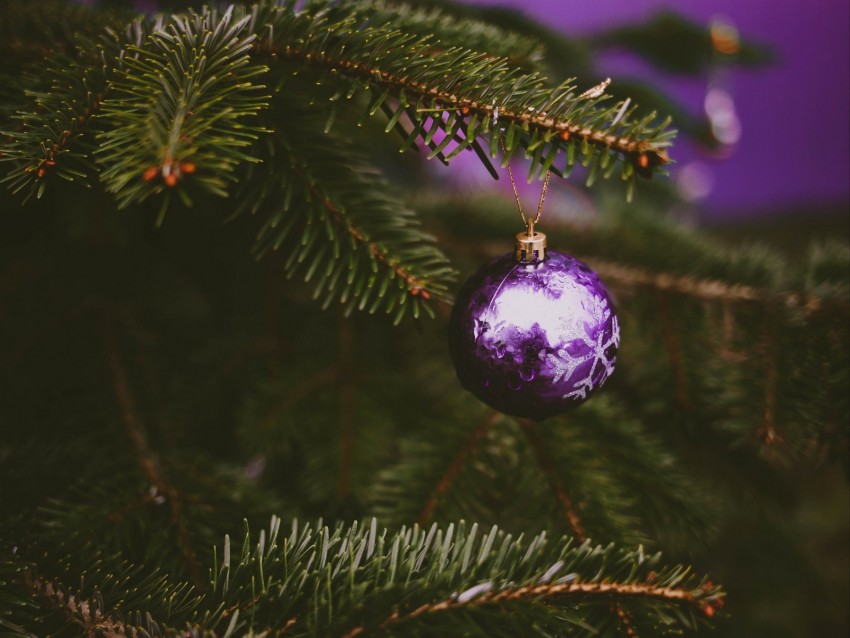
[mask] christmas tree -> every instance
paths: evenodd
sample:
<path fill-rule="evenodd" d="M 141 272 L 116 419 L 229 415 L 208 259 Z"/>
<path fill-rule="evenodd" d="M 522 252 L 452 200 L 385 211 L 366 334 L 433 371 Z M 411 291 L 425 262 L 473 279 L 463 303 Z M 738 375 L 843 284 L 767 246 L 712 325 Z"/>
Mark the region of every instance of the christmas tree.
<path fill-rule="evenodd" d="M 756 65 L 766 58 L 761 47 L 669 14 L 592 38 L 567 38 L 510 12 L 435 2 L 289 0 L 203 7 L 198 3 L 160 3 L 169 13 L 136 16 L 121 2 L 95 8 L 64 2 L 11 0 L 0 15 L 0 209 L 0 346 L 0 507 L 0 636 L 473 636 L 845 635 L 848 438 L 848 246 L 833 239 L 795 248 L 738 242 L 686 228 L 663 214 L 678 197 L 667 179 L 675 131 L 705 145 L 721 144 L 706 119 L 690 115 L 648 84 L 597 77 L 592 64 L 605 46 L 625 47 L 655 64 L 695 73 L 713 64 Z M 513 197 L 491 183 L 469 195 L 448 179 L 470 161 L 504 183 L 511 167 L 527 212 L 550 175 L 552 190 L 539 222 L 554 250 L 579 257 L 601 276 L 615 303 L 622 332 L 614 375 L 587 402 L 540 421 L 493 410 L 460 387 L 445 334 L 459 284 L 494 256 L 510 252 L 521 224 Z M 563 213 L 567 179 L 599 208 L 597 215 Z"/>

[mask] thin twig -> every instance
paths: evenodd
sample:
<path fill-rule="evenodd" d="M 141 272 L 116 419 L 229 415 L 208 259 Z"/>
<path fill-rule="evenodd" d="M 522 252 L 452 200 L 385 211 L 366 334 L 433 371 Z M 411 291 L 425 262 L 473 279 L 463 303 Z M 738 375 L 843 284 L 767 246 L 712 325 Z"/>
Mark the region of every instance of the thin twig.
<path fill-rule="evenodd" d="M 120 354 L 119 345 L 112 318 L 104 317 L 102 324 L 103 338 L 110 371 L 113 389 L 125 429 L 130 440 L 138 462 L 143 472 L 157 492 L 165 498 L 170 511 L 170 521 L 176 531 L 179 545 L 184 556 L 192 580 L 198 589 L 203 591 L 204 583 L 199 562 L 191 544 L 189 533 L 182 515 L 182 507 L 179 493 L 165 481 L 156 456 L 148 444 L 147 437 L 136 408 L 125 366 Z"/>
<path fill-rule="evenodd" d="M 689 413 L 692 409 L 692 405 L 688 390 L 686 370 L 681 349 L 680 339 L 665 296 L 661 289 L 655 289 L 656 305 L 666 348 L 675 383 L 678 406 L 684 411 Z"/>
<path fill-rule="evenodd" d="M 632 287 L 644 286 L 664 291 L 670 291 L 705 300 L 718 300 L 734 302 L 760 302 L 773 298 L 790 307 L 801 308 L 808 314 L 816 312 L 827 306 L 841 306 L 838 310 L 850 311 L 850 307 L 844 302 L 802 293 L 777 293 L 742 284 L 730 284 L 719 280 L 701 279 L 686 275 L 682 276 L 665 273 L 655 273 L 628 265 L 588 257 L 586 260 L 608 284 Z"/>
<path fill-rule="evenodd" d="M 317 184 L 293 162 L 291 168 L 294 173 L 305 182 L 310 193 L 324 208 L 328 212 L 333 223 L 348 232 L 355 241 L 366 246 L 378 262 L 388 267 L 400 278 L 405 282 L 409 293 L 413 296 L 421 295 L 428 300 L 431 296 L 426 283 L 411 274 L 395 260 L 388 256 L 388 251 L 380 247 L 377 243 L 373 242 L 359 229 L 352 225 L 350 221 L 335 202 L 321 191 Z"/>
<path fill-rule="evenodd" d="M 47 142 L 41 144 L 44 155 L 39 161 L 24 168 L 24 172 L 35 172 L 37 179 L 41 179 L 52 169 L 57 165 L 57 159 L 73 140 L 81 135 L 84 128 L 91 118 L 98 113 L 105 100 L 109 85 L 107 84 L 102 91 L 98 92 L 83 108 L 80 115 L 70 121 L 69 129 L 64 130 L 52 144 Z"/>
<path fill-rule="evenodd" d="M 845 298 L 822 296 L 799 292 L 777 292 L 748 285 L 728 283 L 720 280 L 699 278 L 691 275 L 679 275 L 662 272 L 654 272 L 632 265 L 604 260 L 593 255 L 576 253 L 575 256 L 590 265 L 610 288 L 634 288 L 642 287 L 672 292 L 706 301 L 721 301 L 730 303 L 747 302 L 761 303 L 771 301 L 789 308 L 800 308 L 807 316 L 826 310 L 850 314 L 850 305 Z M 504 251 L 504 241 L 476 241 L 474 246 L 468 242 L 458 242 L 447 235 L 441 239 L 445 243 L 452 241 L 461 246 L 467 252 L 491 257 Z"/>
<path fill-rule="evenodd" d="M 427 614 L 456 609 L 466 609 L 491 604 L 502 604 L 526 600 L 536 600 L 564 596 L 577 595 L 594 597 L 599 596 L 638 597 L 651 598 L 673 603 L 695 603 L 696 599 L 689 591 L 668 587 L 658 587 L 648 584 L 632 584 L 591 582 L 585 583 L 573 581 L 569 583 L 559 583 L 532 585 L 484 593 L 477 597 L 461 602 L 455 598 L 446 599 L 435 603 L 427 603 L 407 613 L 394 612 L 378 627 L 385 631 L 393 625 L 420 617 Z M 357 626 L 346 633 L 342 638 L 354 638 L 365 631 L 365 627 Z"/>
<path fill-rule="evenodd" d="M 538 111 L 514 111 L 494 103 L 466 98 L 405 77 L 399 77 L 375 66 L 337 58 L 320 52 L 307 52 L 303 48 L 292 45 L 276 47 L 267 42 L 256 45 L 260 49 L 266 49 L 282 58 L 328 70 L 342 70 L 348 75 L 403 91 L 408 98 L 427 97 L 442 105 L 446 105 L 446 110 L 459 110 L 464 114 L 475 113 L 484 119 L 491 120 L 498 114 L 498 120 L 505 122 L 514 122 L 524 127 L 538 127 L 556 133 L 563 139 L 574 138 L 592 145 L 629 154 L 642 154 L 644 160 L 633 160 L 643 168 L 667 163 L 669 159 L 665 150 L 645 140 L 627 138 L 614 135 L 604 129 L 596 129 L 564 120 L 558 120 Z"/>
<path fill-rule="evenodd" d="M 430 519 L 437 504 L 442 497 L 448 490 L 454 480 L 461 471 L 471 455 L 500 415 L 498 412 L 493 411 L 470 433 L 448 467 L 417 518 L 417 522 L 421 525 Z"/>
<path fill-rule="evenodd" d="M 97 603 L 76 596 L 65 591 L 59 586 L 49 581 L 35 578 L 30 583 L 34 590 L 56 608 L 63 610 L 71 622 L 83 628 L 83 636 L 103 636 L 113 638 L 136 635 L 134 628 L 119 617 L 112 614 L 104 614 L 102 610 Z"/>
<path fill-rule="evenodd" d="M 546 478 L 553 493 L 561 505 L 563 512 L 576 539 L 583 542 L 587 537 L 576 511 L 572 500 L 561 482 L 556 470 L 554 463 L 549 455 L 546 445 L 537 431 L 535 422 L 525 419 L 516 419 L 535 453 L 540 468 Z"/>
<path fill-rule="evenodd" d="M 352 321 L 340 313 L 339 322 L 339 368 L 341 372 L 341 381 L 339 391 L 340 460 L 337 495 L 342 502 L 350 493 L 352 471 L 354 462 L 355 434 L 355 386 L 354 381 L 356 367 L 355 354 L 355 341 Z"/>
<path fill-rule="evenodd" d="M 574 582 L 530 585 L 493 592 L 487 592 L 468 601 L 460 602 L 454 599 L 447 599 L 437 603 L 425 604 L 405 615 L 392 616 L 387 621 L 394 622 L 415 618 L 423 614 L 467 606 L 478 606 L 568 595 L 572 594 L 593 596 L 598 595 L 609 595 L 653 598 L 673 602 L 694 602 L 694 595 L 687 590 L 668 587 L 658 587 L 650 584 L 636 583 L 632 584 L 597 582 Z"/>

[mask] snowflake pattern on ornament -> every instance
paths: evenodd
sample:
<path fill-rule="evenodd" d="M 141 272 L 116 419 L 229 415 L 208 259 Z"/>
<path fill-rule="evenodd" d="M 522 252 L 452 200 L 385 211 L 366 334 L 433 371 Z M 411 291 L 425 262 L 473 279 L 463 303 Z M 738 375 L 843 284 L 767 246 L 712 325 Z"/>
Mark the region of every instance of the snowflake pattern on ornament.
<path fill-rule="evenodd" d="M 518 264 L 511 253 L 496 258 L 472 276 L 459 294 L 450 325 L 450 350 L 462 385 L 490 406 L 507 414 L 538 420 L 559 414 L 585 401 L 599 389 L 613 372 L 620 335 L 613 301 L 597 275 L 585 264 L 568 255 L 552 250 L 541 263 Z"/>
<path fill-rule="evenodd" d="M 605 331 L 599 330 L 595 340 L 582 336 L 575 340 L 584 346 L 582 354 L 573 355 L 563 348 L 558 349 L 555 354 L 548 353 L 544 350 L 540 352 L 540 359 L 545 358 L 553 370 L 553 383 L 558 383 L 563 380 L 570 378 L 578 368 L 589 361 L 593 361 L 586 376 L 574 382 L 571 390 L 564 394 L 561 398 L 571 398 L 583 400 L 594 387 L 600 386 L 613 373 L 616 361 L 616 356 L 609 357 L 606 353 L 611 347 L 618 348 L 620 339 L 620 335 L 618 319 L 615 314 L 612 319 L 610 337 L 604 341 Z M 612 317 L 610 310 L 601 298 L 594 297 L 594 311 L 601 312 L 603 323 Z M 594 378 L 600 367 L 604 368 L 603 377 L 594 383 Z"/>

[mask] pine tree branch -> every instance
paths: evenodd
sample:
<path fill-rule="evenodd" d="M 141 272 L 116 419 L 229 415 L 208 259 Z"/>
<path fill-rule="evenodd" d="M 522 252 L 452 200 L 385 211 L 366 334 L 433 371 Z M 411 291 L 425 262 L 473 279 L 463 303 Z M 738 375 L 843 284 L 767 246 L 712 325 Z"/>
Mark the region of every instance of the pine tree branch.
<path fill-rule="evenodd" d="M 667 162 L 666 150 L 673 133 L 667 129 L 669 122 L 655 122 L 655 114 L 633 121 L 635 110 L 627 100 L 605 109 L 601 104 L 605 98 L 603 85 L 580 92 L 570 82 L 548 89 L 542 76 L 522 72 L 507 60 L 468 50 L 462 38 L 435 49 L 432 38 L 411 35 L 391 23 L 386 26 L 362 22 L 357 6 L 327 8 L 320 2 L 294 17 L 285 10 L 261 14 L 268 23 L 255 48 L 270 59 L 301 65 L 354 81 L 354 87 L 331 98 L 351 97 L 359 87 L 372 94 L 366 117 L 391 102 L 392 115 L 387 129 L 402 126 L 402 115 L 410 117 L 414 130 L 405 132 L 405 150 L 420 135 L 429 147 L 437 130 L 442 131 L 439 144 L 432 148 L 431 157 L 443 155 L 447 161 L 464 149 L 473 147 L 478 138 L 486 139 L 492 156 L 499 155 L 499 138 L 504 134 L 508 157 L 521 145 L 533 160 L 531 176 L 549 171 L 566 175 L 578 159 L 589 168 L 588 180 L 612 175 L 617 165 L 622 164 L 621 178 L 630 181 L 635 173 L 649 177 L 655 168 Z M 564 158 L 564 167 L 554 165 L 558 158 Z"/>
<path fill-rule="evenodd" d="M 658 310 L 663 339 L 674 381 L 676 390 L 676 398 L 680 409 L 686 412 L 692 411 L 693 407 L 688 388 L 688 381 L 677 327 L 673 320 L 665 294 L 661 289 L 655 288 L 655 294 L 656 306 Z"/>
<path fill-rule="evenodd" d="M 233 216 L 249 213 L 262 215 L 265 219 L 258 233 L 254 251 L 258 258 L 281 247 L 286 249 L 284 269 L 288 277 L 302 271 L 307 282 L 315 279 L 314 298 L 323 297 L 323 308 L 336 300 L 344 305 L 345 315 L 356 309 L 373 313 L 382 308 L 398 323 L 409 313 L 417 319 L 421 312 L 434 316 L 428 300 L 448 300 L 448 286 L 455 274 L 430 235 L 420 231 L 418 220 L 391 192 L 388 185 L 347 140 L 323 133 L 323 119 L 312 113 L 275 104 L 285 115 L 289 125 L 278 130 L 256 150 L 264 165 L 249 168 L 243 186 L 237 193 L 238 205 Z M 259 175 L 268 175 L 268 180 L 258 189 L 254 184 Z"/>
<path fill-rule="evenodd" d="M 93 121 L 101 110 L 108 91 L 105 73 L 86 69 L 69 60 L 53 59 L 43 71 L 44 77 L 53 78 L 48 90 L 32 91 L 33 105 L 29 111 L 19 113 L 16 117 L 19 121 L 17 129 L 0 133 L 6 139 L 0 147 L 0 160 L 13 163 L 8 173 L 0 182 L 5 182 L 13 193 L 24 191 L 27 199 L 33 195 L 41 198 L 51 174 L 69 180 L 86 178 L 92 169 L 84 155 L 91 147 L 89 140 L 79 148 L 81 139 L 86 137 Z M 77 70 L 79 74 L 69 82 L 64 78 L 69 67 Z"/>
<path fill-rule="evenodd" d="M 575 537 L 582 542 L 587 539 L 587 535 L 579 518 L 576 513 L 576 509 L 573 502 L 558 476 L 554 463 L 549 455 L 545 444 L 536 430 L 536 423 L 526 419 L 516 419 L 534 451 L 538 464 L 552 491 L 562 508 L 563 513 Z"/>
<path fill-rule="evenodd" d="M 741 284 L 732 284 L 718 280 L 676 275 L 668 273 L 654 273 L 638 267 L 599 259 L 591 256 L 586 258 L 603 279 L 610 282 L 612 286 L 637 287 L 653 288 L 659 291 L 669 291 L 707 301 L 748 302 L 762 302 L 772 299 L 789 307 L 803 309 L 808 315 L 826 309 L 832 309 L 850 313 L 850 305 L 844 300 L 832 299 L 799 292 L 784 292 L 776 293 L 768 290 Z"/>
<path fill-rule="evenodd" d="M 41 579 L 35 578 L 30 584 L 40 598 L 48 603 L 54 610 L 62 612 L 67 622 L 79 626 L 86 636 L 103 636 L 107 638 L 115 638 L 136 635 L 135 627 L 127 623 L 115 614 L 104 613 L 97 601 L 81 598 L 68 592 L 62 587 Z"/>
<path fill-rule="evenodd" d="M 243 629 L 278 634 L 355 636 L 393 633 L 403 625 L 405 635 L 457 635 L 491 626 L 493 636 L 515 635 L 511 627 L 536 625 L 556 631 L 567 626 L 585 628 L 577 635 L 588 636 L 611 622 L 611 603 L 628 602 L 631 610 L 656 626 L 658 636 L 682 628 L 691 628 L 719 607 L 720 591 L 709 583 L 699 581 L 682 569 L 660 567 L 659 557 L 584 544 L 575 548 L 567 538 L 552 544 L 541 535 L 527 541 L 516 540 L 495 528 L 479 537 L 476 525 L 401 529 L 397 534 L 379 533 L 376 523 L 331 529 L 294 524 L 288 538 L 279 534 L 279 520 L 274 518 L 268 535 L 262 532 L 256 545 L 245 539 L 239 558 L 232 554 L 229 539 L 215 562 L 213 602 L 219 601 L 231 616 L 250 617 L 250 624 Z"/>
<path fill-rule="evenodd" d="M 341 381 L 339 391 L 339 425 L 340 453 L 337 494 L 340 502 L 344 502 L 351 490 L 352 472 L 354 463 L 356 416 L 355 391 L 356 360 L 354 327 L 351 321 L 342 316 L 340 320 L 338 341 L 339 347 L 339 366 Z"/>
<path fill-rule="evenodd" d="M 672 136 L 665 123 L 654 123 L 654 114 L 635 122 L 627 101 L 604 109 L 604 86 L 580 93 L 568 83 L 549 90 L 541 76 L 523 71 L 509 59 L 469 50 L 465 35 L 474 25 L 445 23 L 436 32 L 448 42 L 437 47 L 433 34 L 417 34 L 431 14 L 361 3 L 345 6 L 315 2 L 299 10 L 292 1 L 281 6 L 269 0 L 249 9 L 232 7 L 221 14 L 211 11 L 131 24 L 120 38 L 113 30 L 102 53 L 90 42 L 81 44 L 72 86 L 65 86 L 69 71 L 58 68 L 52 90 L 40 96 L 37 111 L 24 114 L 29 130 L 11 134 L 5 153 L 15 164 L 5 179 L 13 191 L 29 188 L 28 194 L 42 195 L 50 171 L 70 180 L 87 178 L 92 168 L 85 159 L 95 149 L 103 181 L 122 207 L 161 193 L 163 215 L 174 193 L 190 205 L 193 187 L 222 196 L 237 164 L 256 159 L 243 151 L 262 130 L 245 123 L 267 105 L 253 81 L 267 69 L 250 61 L 248 53 L 320 68 L 374 93 L 368 114 L 393 102 L 390 128 L 403 126 L 400 116 L 407 115 L 413 124 L 406 147 L 420 135 L 435 155 L 447 161 L 469 147 L 485 158 L 478 138 L 489 140 L 490 155 L 499 155 L 497 140 L 504 134 L 508 157 L 520 146 L 534 159 L 532 172 L 566 174 L 577 160 L 589 167 L 588 182 L 598 175 L 610 176 L 622 160 L 622 179 L 630 181 L 635 173 L 647 175 L 667 161 L 666 149 Z M 97 144 L 66 153 L 94 113 L 101 112 Z M 504 46 L 497 30 L 478 33 L 498 51 Z M 58 111 L 68 120 L 50 124 L 44 119 Z M 567 158 L 563 168 L 554 166 L 559 157 Z M 433 138 L 441 130 L 442 142 Z"/>
<path fill-rule="evenodd" d="M 532 585 L 523 587 L 503 589 L 497 592 L 487 590 L 479 595 L 464 599 L 464 593 L 457 597 L 423 605 L 405 614 L 394 613 L 379 626 L 384 631 L 392 625 L 416 619 L 424 615 L 443 611 L 460 610 L 487 605 L 496 605 L 529 600 L 541 600 L 579 595 L 585 598 L 606 597 L 615 596 L 626 599 L 631 597 L 652 598 L 668 602 L 696 603 L 692 591 L 670 587 L 658 587 L 646 584 L 624 584 L 597 582 L 584 583 L 573 582 L 569 583 Z M 357 627 L 346 634 L 344 638 L 354 638 L 365 631 L 363 627 Z"/>
<path fill-rule="evenodd" d="M 189 181 L 202 190 L 220 196 L 227 195 L 225 186 L 235 179 L 234 169 L 242 163 L 256 160 L 244 152 L 263 130 L 249 123 L 268 104 L 261 92 L 265 87 L 254 82 L 268 70 L 264 66 L 252 64 L 249 55 L 254 37 L 249 31 L 250 14 L 235 18 L 232 6 L 222 13 L 207 9 L 198 14 L 176 16 L 153 30 L 140 46 L 130 46 L 111 88 L 111 97 L 104 105 L 98 157 L 107 189 L 116 195 L 120 207 L 141 202 L 155 194 L 164 194 L 161 219 L 174 191 L 188 206 L 193 200 L 184 182 Z"/>
<path fill-rule="evenodd" d="M 423 299 L 430 299 L 431 294 L 424 283 L 410 273 L 394 259 L 390 256 L 388 251 L 369 239 L 363 231 L 351 223 L 345 216 L 339 204 L 323 193 L 313 179 L 304 173 L 295 165 L 292 172 L 307 184 L 310 195 L 318 201 L 325 210 L 336 227 L 343 232 L 347 232 L 356 243 L 368 250 L 376 261 L 390 269 L 404 283 L 411 295 L 415 296 L 422 294 Z"/>
<path fill-rule="evenodd" d="M 440 111 L 465 125 L 469 142 L 462 144 L 461 149 L 477 137 L 469 133 L 481 124 L 483 132 L 488 130 L 487 122 L 507 124 L 511 129 L 508 135 L 508 151 L 512 153 L 515 148 L 512 134 L 514 126 L 519 130 L 535 132 L 531 142 L 525 144 L 528 155 L 536 148 L 543 149 L 544 140 L 553 144 L 548 150 L 540 172 L 553 169 L 554 160 L 561 149 L 560 142 L 585 144 L 583 152 L 588 158 L 593 154 L 586 147 L 591 146 L 605 153 L 619 153 L 634 166 L 634 172 L 650 177 L 654 168 L 670 162 L 666 151 L 651 140 L 611 133 L 606 128 L 549 116 L 546 112 L 540 113 L 532 106 L 523 111 L 504 106 L 498 107 L 495 102 L 487 103 L 386 71 L 374 65 L 367 65 L 290 45 L 271 49 L 267 52 L 286 60 L 307 64 L 314 68 L 344 74 L 359 80 L 368 86 L 375 84 L 400 96 L 427 103 L 419 112 Z M 569 155 L 564 169 L 554 169 L 557 174 L 566 174 L 573 163 Z M 573 87 L 566 85 L 557 89 L 558 93 L 575 96 L 568 91 Z M 436 119 L 419 116 L 420 125 Z M 595 100 L 594 93 L 585 93 L 588 97 L 576 99 Z M 452 133 L 452 137 L 462 127 L 459 123 Z M 541 154 L 534 156 L 539 164 Z M 489 61 L 485 55 L 482 60 Z"/>
<path fill-rule="evenodd" d="M 144 428 L 140 420 L 130 388 L 127 372 L 119 351 L 118 341 L 113 321 L 106 316 L 102 323 L 104 345 L 110 370 L 113 389 L 127 435 L 131 442 L 141 469 L 157 493 L 164 497 L 171 513 L 171 522 L 177 534 L 177 538 L 185 559 L 188 570 L 196 587 L 203 590 L 205 581 L 202 576 L 200 564 L 192 546 L 182 509 L 182 500 L 179 492 L 166 481 L 160 467 L 159 460 L 149 446 Z"/>
<path fill-rule="evenodd" d="M 454 480 L 464 467 L 493 424 L 501 415 L 497 412 L 491 412 L 469 435 L 463 445 L 457 452 L 434 490 L 416 520 L 420 525 L 429 521 L 440 499 L 449 489 Z"/>
<path fill-rule="evenodd" d="M 55 43 L 59 50 L 23 75 L 24 79 L 31 77 L 31 87 L 25 92 L 30 104 L 21 104 L 13 119 L 18 121 L 17 128 L 3 132 L 4 140 L 0 147 L 0 160 L 12 162 L 12 166 L 0 183 L 6 183 L 13 194 L 25 190 L 25 201 L 34 195 L 42 197 L 52 175 L 71 181 L 81 180 L 85 184 L 95 169 L 89 158 L 96 146 L 93 133 L 97 130 L 97 118 L 110 92 L 115 71 L 123 67 L 127 46 L 138 46 L 156 25 L 133 20 L 122 30 L 119 26 L 123 21 L 120 15 L 77 7 L 69 12 L 65 2 L 61 8 L 46 2 L 34 9 L 22 9 L 26 16 L 19 27 L 27 30 L 50 22 L 52 27 L 40 27 L 49 31 L 60 25 L 63 29 L 78 23 L 90 33 L 99 33 L 100 39 L 88 38 L 75 32 L 73 36 L 66 32 Z"/>

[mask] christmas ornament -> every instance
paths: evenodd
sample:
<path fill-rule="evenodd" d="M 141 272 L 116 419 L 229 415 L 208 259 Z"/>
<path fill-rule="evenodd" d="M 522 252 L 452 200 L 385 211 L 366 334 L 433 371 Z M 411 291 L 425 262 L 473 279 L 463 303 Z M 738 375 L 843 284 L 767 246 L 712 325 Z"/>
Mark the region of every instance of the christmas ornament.
<path fill-rule="evenodd" d="M 548 173 L 536 219 L 527 221 L 519 207 L 528 231 L 517 234 L 515 251 L 492 260 L 469 279 L 460 291 L 452 312 L 449 329 L 450 352 L 462 386 L 490 406 L 506 414 L 538 420 L 561 413 L 582 403 L 601 387 L 614 370 L 619 337 L 619 325 L 610 295 L 596 273 L 580 261 L 566 254 L 547 250 L 545 235 L 535 231 L 534 226 L 539 219 L 548 180 Z"/>

